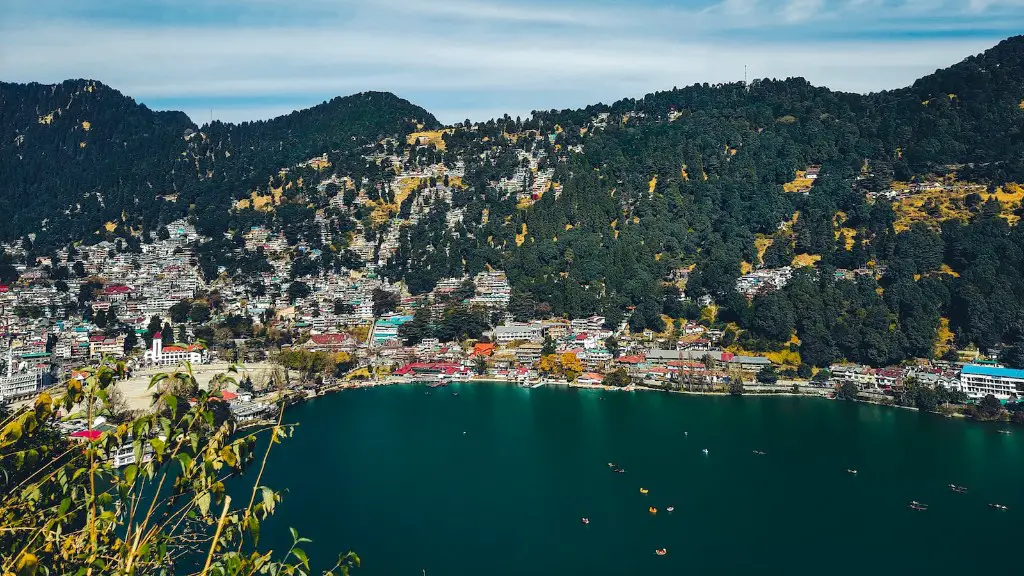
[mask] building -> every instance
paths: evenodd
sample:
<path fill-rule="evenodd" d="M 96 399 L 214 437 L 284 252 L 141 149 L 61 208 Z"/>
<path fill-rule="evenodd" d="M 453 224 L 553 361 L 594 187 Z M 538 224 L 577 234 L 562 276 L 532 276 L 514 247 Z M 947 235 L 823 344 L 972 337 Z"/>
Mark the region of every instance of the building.
<path fill-rule="evenodd" d="M 494 340 L 500 344 L 506 344 L 516 341 L 529 341 L 542 338 L 544 334 L 544 327 L 539 324 L 512 324 L 510 325 L 498 326 L 493 329 Z"/>
<path fill-rule="evenodd" d="M 415 318 L 409 315 L 403 316 L 396 315 L 378 320 L 375 324 L 373 333 L 374 341 L 378 344 L 394 340 L 398 340 L 398 330 L 400 326 L 411 321 Z"/>
<path fill-rule="evenodd" d="M 521 366 L 531 366 L 540 360 L 542 353 L 542 344 L 529 342 L 523 344 L 514 350 L 517 363 Z"/>
<path fill-rule="evenodd" d="M 52 376 L 49 371 L 42 368 L 36 368 L 15 373 L 10 373 L 6 376 L 0 378 L 0 404 L 2 404 L 32 396 L 52 383 Z"/>
<path fill-rule="evenodd" d="M 973 399 L 980 399 L 990 394 L 1003 401 L 1011 398 L 1018 398 L 1024 394 L 1024 370 L 968 364 L 961 369 L 959 388 Z"/>
<path fill-rule="evenodd" d="M 178 346 L 170 346 L 164 347 L 162 342 L 161 333 L 157 332 L 154 336 L 150 350 L 145 352 L 143 359 L 144 364 L 161 366 L 179 364 L 186 361 L 193 364 L 205 364 L 208 359 L 208 350 L 200 345 L 190 345 L 186 347 Z"/>

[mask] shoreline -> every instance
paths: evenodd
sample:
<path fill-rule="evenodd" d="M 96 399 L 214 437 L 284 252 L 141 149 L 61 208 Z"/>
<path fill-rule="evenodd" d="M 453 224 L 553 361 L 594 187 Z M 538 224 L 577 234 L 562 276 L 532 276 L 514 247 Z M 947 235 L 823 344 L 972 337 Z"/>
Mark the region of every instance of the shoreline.
<path fill-rule="evenodd" d="M 647 392 L 677 394 L 689 396 L 741 397 L 745 396 L 768 397 L 810 397 L 836 401 L 840 399 L 828 395 L 834 390 L 829 387 L 800 388 L 800 392 L 778 388 L 769 390 L 746 388 L 742 394 L 734 395 L 726 391 L 707 391 L 673 390 L 634 384 L 624 387 L 616 387 L 597 384 L 582 384 L 559 381 L 540 381 L 543 387 L 611 392 Z M 429 381 L 389 376 L 382 379 L 345 383 L 325 388 L 313 393 L 308 392 L 296 399 L 297 402 L 348 390 L 386 386 L 409 385 L 421 385 L 429 388 Z M 971 420 L 968 416 L 960 413 L 922 412 L 916 407 L 876 401 L 857 399 L 849 402 L 901 409 L 966 421 Z M 512 385 L 520 388 L 531 389 L 531 387 L 523 386 L 517 380 L 475 376 L 469 379 L 453 381 L 449 384 L 468 384 L 472 383 Z M 1012 425 L 1011 421 L 997 420 L 994 423 Z M 987 421 L 976 421 L 980 423 L 990 423 Z"/>

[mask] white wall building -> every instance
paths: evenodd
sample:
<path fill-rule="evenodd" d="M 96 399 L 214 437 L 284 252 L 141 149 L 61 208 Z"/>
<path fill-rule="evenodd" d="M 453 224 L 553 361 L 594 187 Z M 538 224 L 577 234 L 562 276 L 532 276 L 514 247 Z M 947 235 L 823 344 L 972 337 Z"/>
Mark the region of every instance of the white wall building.
<path fill-rule="evenodd" d="M 170 346 L 164 347 L 162 342 L 161 333 L 156 333 L 153 338 L 151 349 L 145 352 L 143 360 L 144 364 L 161 366 L 168 365 L 176 365 L 185 361 L 195 364 L 205 364 L 208 359 L 208 350 L 200 345 L 190 345 L 186 347 L 178 346 Z"/>
<path fill-rule="evenodd" d="M 991 394 L 1001 400 L 1007 400 L 1012 396 L 1018 398 L 1024 395 L 1024 370 L 967 364 L 962 368 L 960 378 L 960 389 L 973 399 L 979 399 Z"/>

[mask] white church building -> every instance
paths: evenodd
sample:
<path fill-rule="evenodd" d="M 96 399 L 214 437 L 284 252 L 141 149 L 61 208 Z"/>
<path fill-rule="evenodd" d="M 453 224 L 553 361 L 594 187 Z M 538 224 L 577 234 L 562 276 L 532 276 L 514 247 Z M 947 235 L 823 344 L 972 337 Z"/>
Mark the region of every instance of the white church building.
<path fill-rule="evenodd" d="M 176 365 L 186 361 L 192 364 L 205 364 L 209 358 L 208 350 L 204 346 L 197 344 L 182 346 L 175 345 L 164 347 L 162 342 L 161 333 L 156 333 L 153 337 L 151 350 L 144 352 L 143 363 L 147 365 L 155 365 L 159 366 Z"/>

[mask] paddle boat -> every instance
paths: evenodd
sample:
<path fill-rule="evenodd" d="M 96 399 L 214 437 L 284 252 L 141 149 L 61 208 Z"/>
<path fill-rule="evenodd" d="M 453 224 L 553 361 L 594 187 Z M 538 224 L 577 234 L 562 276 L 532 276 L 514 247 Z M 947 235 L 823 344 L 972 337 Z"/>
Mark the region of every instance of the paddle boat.
<path fill-rule="evenodd" d="M 958 486 L 954 484 L 950 484 L 948 485 L 950 489 L 950 490 L 957 493 L 962 494 L 967 492 L 966 488 L 962 486 Z"/>
<path fill-rule="evenodd" d="M 673 512 L 674 512 L 675 508 L 672 506 L 668 506 L 666 509 L 666 511 L 670 513 Z"/>
<path fill-rule="evenodd" d="M 662 549 L 657 549 L 655 550 L 655 554 L 659 556 L 663 556 L 667 555 L 667 549 L 665 548 L 660 548 Z"/>
<path fill-rule="evenodd" d="M 847 472 L 851 474 L 855 475 L 859 472 L 855 469 L 847 469 Z"/>
<path fill-rule="evenodd" d="M 649 490 L 645 488 L 641 487 L 640 489 L 640 493 L 643 494 L 648 494 L 649 492 Z"/>
<path fill-rule="evenodd" d="M 588 525 L 590 522 L 589 518 L 585 517 L 581 518 L 581 523 L 585 525 Z"/>
<path fill-rule="evenodd" d="M 652 514 L 657 514 L 657 510 L 656 508 L 652 506 L 653 507 L 649 507 L 649 513 Z"/>
<path fill-rule="evenodd" d="M 708 455 L 709 454 L 709 450 L 705 448 L 702 451 L 704 455 Z"/>
<path fill-rule="evenodd" d="M 990 502 L 989 507 L 990 507 L 997 510 L 1006 511 L 1008 510 L 1007 506 L 999 504 L 991 503 Z"/>

